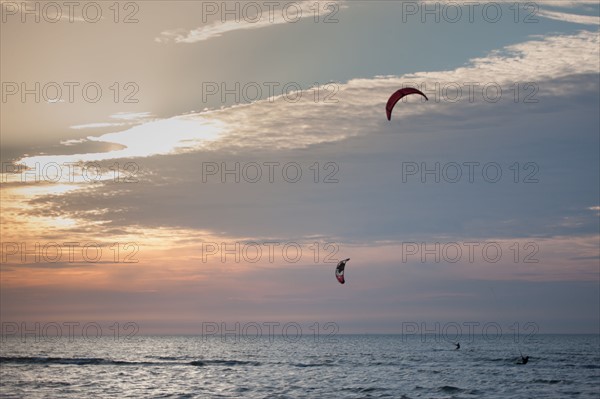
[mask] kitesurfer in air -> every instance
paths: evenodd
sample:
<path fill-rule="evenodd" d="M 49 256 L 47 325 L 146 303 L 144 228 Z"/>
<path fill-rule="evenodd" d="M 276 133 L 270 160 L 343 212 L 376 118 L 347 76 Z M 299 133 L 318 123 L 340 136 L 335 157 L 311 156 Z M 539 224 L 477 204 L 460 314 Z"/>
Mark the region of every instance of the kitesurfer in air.
<path fill-rule="evenodd" d="M 344 275 L 344 271 L 346 263 L 346 262 L 350 260 L 350 257 L 346 259 L 342 260 L 337 264 L 335 272 L 336 279 L 342 284 L 346 283 L 345 282 Z"/>

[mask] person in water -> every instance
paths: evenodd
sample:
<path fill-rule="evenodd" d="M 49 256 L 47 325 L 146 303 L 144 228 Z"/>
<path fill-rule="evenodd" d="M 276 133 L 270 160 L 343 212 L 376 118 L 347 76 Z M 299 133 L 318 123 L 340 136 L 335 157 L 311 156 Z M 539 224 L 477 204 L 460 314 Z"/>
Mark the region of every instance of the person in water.
<path fill-rule="evenodd" d="M 456 343 L 455 346 L 456 346 L 455 350 L 459 350 L 460 348 L 460 343 Z"/>
<path fill-rule="evenodd" d="M 521 355 L 521 361 L 518 363 L 516 364 L 523 364 L 523 365 L 528 363 L 529 357 L 530 356 L 525 356 Z"/>

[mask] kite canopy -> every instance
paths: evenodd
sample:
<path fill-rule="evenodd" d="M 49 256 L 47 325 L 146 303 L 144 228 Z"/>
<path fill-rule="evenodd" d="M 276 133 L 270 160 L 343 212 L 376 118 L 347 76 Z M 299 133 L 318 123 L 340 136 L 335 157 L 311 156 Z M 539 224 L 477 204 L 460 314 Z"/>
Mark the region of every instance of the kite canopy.
<path fill-rule="evenodd" d="M 343 260 L 338 263 L 336 267 L 335 273 L 337 280 L 342 284 L 346 283 L 345 282 L 344 275 L 344 271 L 346 263 L 346 262 L 350 260 L 350 258 L 346 258 L 348 259 Z"/>
<path fill-rule="evenodd" d="M 397 91 L 390 96 L 386 105 L 386 109 L 387 119 L 391 120 L 392 111 L 397 102 L 404 97 L 411 94 L 419 94 L 428 100 L 427 96 L 419 90 L 414 88 L 404 88 Z"/>

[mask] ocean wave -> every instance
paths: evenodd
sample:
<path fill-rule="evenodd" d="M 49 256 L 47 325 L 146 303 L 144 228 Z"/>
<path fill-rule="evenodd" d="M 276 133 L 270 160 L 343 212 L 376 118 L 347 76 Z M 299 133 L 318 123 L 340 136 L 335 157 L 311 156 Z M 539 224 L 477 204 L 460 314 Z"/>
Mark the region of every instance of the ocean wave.
<path fill-rule="evenodd" d="M 390 390 L 390 389 L 386 387 L 368 386 L 360 386 L 356 387 L 346 387 L 340 388 L 340 391 L 346 392 L 350 392 L 356 394 L 364 394 L 368 395 L 365 397 L 372 397 L 370 393 L 381 392 L 385 392 Z"/>
<path fill-rule="evenodd" d="M 246 365 L 257 366 L 261 365 L 261 363 L 253 361 L 227 360 L 216 359 L 214 360 L 198 360 L 190 362 L 189 364 L 195 366 L 219 365 L 228 366 Z"/>
<path fill-rule="evenodd" d="M 153 364 L 150 362 L 133 362 L 100 358 L 71 358 L 49 357 L 0 357 L 0 363 L 27 364 L 51 364 L 74 365 L 128 365 Z"/>
<path fill-rule="evenodd" d="M 327 367 L 334 366 L 334 364 L 330 362 L 327 362 L 323 363 L 297 363 L 293 364 L 293 366 L 302 368 L 311 367 Z"/>
<path fill-rule="evenodd" d="M 562 380 L 550 379 L 536 379 L 532 381 L 535 383 L 552 384 L 556 384 L 564 382 Z"/>
<path fill-rule="evenodd" d="M 446 385 L 443 386 L 439 387 L 438 390 L 440 392 L 449 393 L 453 393 L 462 392 L 465 390 L 457 387 Z"/>
<path fill-rule="evenodd" d="M 197 360 L 189 362 L 182 362 L 164 361 L 160 362 L 140 361 L 129 361 L 98 358 L 72 358 L 50 357 L 29 357 L 9 356 L 7 357 L 0 357 L 0 364 L 35 364 L 46 365 L 50 364 L 67 365 L 116 365 L 120 366 L 135 365 L 159 366 L 172 365 L 184 365 L 201 366 L 218 365 L 229 366 L 246 365 L 259 366 L 259 362 L 236 360 L 215 359 L 213 360 Z"/>

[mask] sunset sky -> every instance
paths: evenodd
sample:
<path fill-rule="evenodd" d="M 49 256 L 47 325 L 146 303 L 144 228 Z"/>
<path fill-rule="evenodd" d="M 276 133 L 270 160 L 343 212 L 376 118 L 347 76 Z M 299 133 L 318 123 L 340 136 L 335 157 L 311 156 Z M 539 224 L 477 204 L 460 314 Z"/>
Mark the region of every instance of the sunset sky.
<path fill-rule="evenodd" d="M 540 333 L 600 333 L 600 7 L 597 1 L 480 2 L 475 8 L 464 2 L 341 1 L 252 2 L 149 1 L 129 2 L 81 2 L 74 10 L 33 1 L 1 1 L 1 235 L 0 314 L 2 322 L 136 322 L 144 334 L 196 334 L 203 322 L 337 322 L 341 333 L 401 333 L 403 323 L 495 322 L 507 328 L 515 323 L 537 323 Z M 385 114 L 385 102 L 394 91 L 405 86 L 419 87 L 430 99 L 426 102 L 416 95 L 398 103 L 389 122 Z M 333 277 L 336 262 L 349 257 L 344 286 Z"/>

